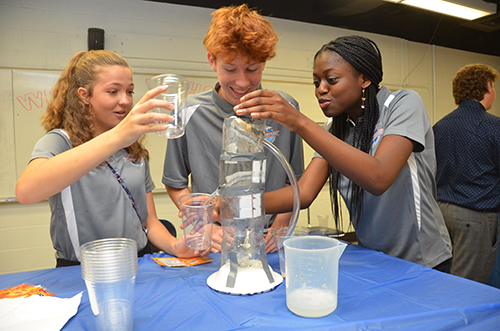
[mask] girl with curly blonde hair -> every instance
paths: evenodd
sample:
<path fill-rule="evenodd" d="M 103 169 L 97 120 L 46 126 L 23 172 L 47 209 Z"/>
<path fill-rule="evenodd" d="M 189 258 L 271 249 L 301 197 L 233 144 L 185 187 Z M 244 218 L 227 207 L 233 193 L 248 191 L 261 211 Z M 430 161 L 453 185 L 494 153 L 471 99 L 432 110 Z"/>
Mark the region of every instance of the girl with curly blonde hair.
<path fill-rule="evenodd" d="M 34 204 L 48 198 L 51 209 L 51 223 L 50 228 L 53 245 L 56 251 L 57 266 L 79 265 L 80 245 L 97 239 L 121 237 L 135 239 L 140 255 L 148 252 L 148 238 L 155 247 L 182 258 L 199 254 L 186 248 L 184 238 L 175 239 L 157 218 L 152 193 L 154 186 L 149 170 L 148 153 L 139 140 L 143 134 L 166 129 L 166 125 L 157 125 L 153 123 L 171 121 L 170 116 L 149 111 L 156 107 L 172 109 L 172 105 L 165 101 L 154 99 L 155 96 L 165 91 L 168 87 L 158 87 L 146 93 L 140 101 L 133 107 L 134 86 L 131 68 L 125 59 L 110 51 L 98 50 L 76 53 L 52 90 L 53 97 L 41 121 L 48 132 L 36 144 L 30 161 L 17 183 L 16 194 L 19 203 Z"/>

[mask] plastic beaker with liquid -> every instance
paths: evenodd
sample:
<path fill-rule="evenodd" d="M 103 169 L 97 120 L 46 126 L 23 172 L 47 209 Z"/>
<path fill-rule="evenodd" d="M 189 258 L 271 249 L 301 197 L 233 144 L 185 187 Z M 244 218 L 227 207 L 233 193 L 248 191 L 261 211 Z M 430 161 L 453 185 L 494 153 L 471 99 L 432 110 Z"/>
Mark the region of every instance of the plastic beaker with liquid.
<path fill-rule="evenodd" d="M 284 246 L 286 257 L 286 299 L 287 307 L 294 313 L 300 316 L 314 318 L 326 316 L 334 311 L 337 306 L 338 282 L 338 270 L 339 260 L 347 244 L 343 243 L 336 239 L 322 236 L 301 236 L 290 238 L 284 241 Z"/>

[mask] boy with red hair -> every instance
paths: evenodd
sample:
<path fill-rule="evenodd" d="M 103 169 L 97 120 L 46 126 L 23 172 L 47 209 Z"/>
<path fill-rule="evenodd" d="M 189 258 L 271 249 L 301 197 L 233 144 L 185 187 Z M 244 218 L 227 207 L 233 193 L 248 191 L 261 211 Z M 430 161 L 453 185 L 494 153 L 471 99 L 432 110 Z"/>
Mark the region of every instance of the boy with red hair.
<path fill-rule="evenodd" d="M 240 6 L 223 7 L 215 11 L 208 31 L 204 40 L 204 45 L 208 52 L 208 61 L 211 67 L 217 74 L 218 81 L 212 90 L 188 98 L 186 129 L 183 137 L 168 141 L 162 181 L 173 202 L 177 205 L 177 198 L 190 192 L 188 187 L 190 174 L 193 192 L 212 193 L 217 189 L 219 177 L 219 161 L 222 150 L 222 128 L 224 119 L 236 115 L 232 107 L 240 103 L 240 98 L 246 94 L 261 88 L 262 74 L 267 61 L 275 56 L 278 38 L 270 22 L 245 4 Z M 303 151 L 301 138 L 275 121 L 266 120 L 266 138 L 276 146 L 285 156 L 291 165 L 297 179 L 303 174 Z M 266 177 L 266 191 L 272 191 L 288 185 L 285 171 L 273 155 L 266 151 L 267 160 Z M 272 229 L 289 225 L 290 213 L 289 214 L 268 215 L 269 224 Z M 214 226 L 212 241 L 212 252 L 219 252 L 222 239 L 222 229 L 218 226 Z M 298 103 L 288 94 L 279 92 L 290 104 L 299 109 Z M 266 240 L 268 252 L 275 250 L 269 230 Z"/>

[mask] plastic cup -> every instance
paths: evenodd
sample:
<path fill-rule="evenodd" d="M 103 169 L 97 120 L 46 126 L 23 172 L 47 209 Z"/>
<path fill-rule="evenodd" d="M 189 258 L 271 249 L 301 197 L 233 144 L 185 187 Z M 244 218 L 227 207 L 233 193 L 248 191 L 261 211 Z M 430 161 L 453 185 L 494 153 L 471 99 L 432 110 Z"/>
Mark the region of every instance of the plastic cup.
<path fill-rule="evenodd" d="M 186 115 L 186 104 L 189 87 L 189 81 L 185 78 L 181 76 L 173 74 L 163 74 L 151 78 L 148 83 L 149 89 L 167 85 L 168 89 L 163 93 L 156 96 L 155 99 L 165 100 L 172 104 L 175 108 L 171 111 L 164 108 L 154 108 L 154 111 L 168 114 L 174 118 L 172 122 L 158 122 L 155 124 L 167 124 L 167 129 L 156 133 L 161 137 L 164 137 L 170 139 L 174 139 L 183 136 L 185 131 Z"/>
<path fill-rule="evenodd" d="M 284 241 L 284 246 L 286 257 L 286 272 L 287 276 L 286 287 L 286 299 L 287 307 L 294 313 L 300 316 L 312 318 L 323 317 L 333 312 L 337 306 L 338 282 L 338 265 L 339 259 L 347 245 L 341 242 L 336 239 L 322 236 L 302 236 L 288 239 Z"/>
<path fill-rule="evenodd" d="M 287 277 L 286 276 L 285 263 L 285 253 L 283 244 L 285 240 L 294 236 L 307 236 L 309 233 L 309 229 L 306 227 L 295 227 L 294 232 L 290 235 L 285 235 L 289 227 L 282 227 L 272 231 L 272 235 L 278 252 L 279 258 L 280 272 L 283 278 Z"/>
<path fill-rule="evenodd" d="M 191 193 L 180 197 L 178 200 L 179 207 L 182 213 L 182 219 L 184 230 L 184 234 L 186 245 L 189 249 L 196 250 L 204 250 L 211 246 L 213 219 L 213 214 L 217 199 L 208 194 L 200 193 Z"/>
<path fill-rule="evenodd" d="M 124 238 L 107 238 L 86 243 L 81 246 L 81 264 L 82 276 L 87 288 L 92 311 L 95 316 L 96 329 L 100 331 L 109 330 L 133 330 L 133 312 L 135 279 L 138 269 L 137 246 L 135 240 Z"/>
<path fill-rule="evenodd" d="M 318 220 L 319 224 L 319 231 L 324 234 L 326 234 L 328 231 L 328 226 L 330 215 L 317 215 Z"/>

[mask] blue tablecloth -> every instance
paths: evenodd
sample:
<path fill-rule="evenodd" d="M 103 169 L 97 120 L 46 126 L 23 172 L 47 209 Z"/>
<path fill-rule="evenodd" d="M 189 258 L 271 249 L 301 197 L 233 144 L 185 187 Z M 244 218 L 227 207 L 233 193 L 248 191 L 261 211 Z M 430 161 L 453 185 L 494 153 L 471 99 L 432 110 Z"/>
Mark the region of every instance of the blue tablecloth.
<path fill-rule="evenodd" d="M 136 279 L 136 297 L 134 315 L 134 330 L 269 330 L 419 330 L 500 330 L 500 289 L 446 274 L 377 252 L 349 244 L 340 260 L 338 307 L 333 313 L 323 318 L 313 319 L 298 317 L 288 310 L 285 299 L 286 292 L 284 282 L 271 292 L 250 296 L 234 296 L 215 292 L 206 285 L 207 277 L 220 268 L 220 254 L 211 254 L 212 263 L 182 268 L 160 267 L 149 254 L 139 260 L 139 272 Z M 94 323 L 85 286 L 79 266 L 12 274 L 0 275 L 0 289 L 26 282 L 35 285 L 42 285 L 59 297 L 71 297 L 84 290 L 78 313 L 68 321 L 63 330 L 95 330 Z M 268 255 L 268 260 L 273 269 L 279 272 L 278 255 L 274 253 Z M 156 253 L 156 257 L 166 255 Z"/>

